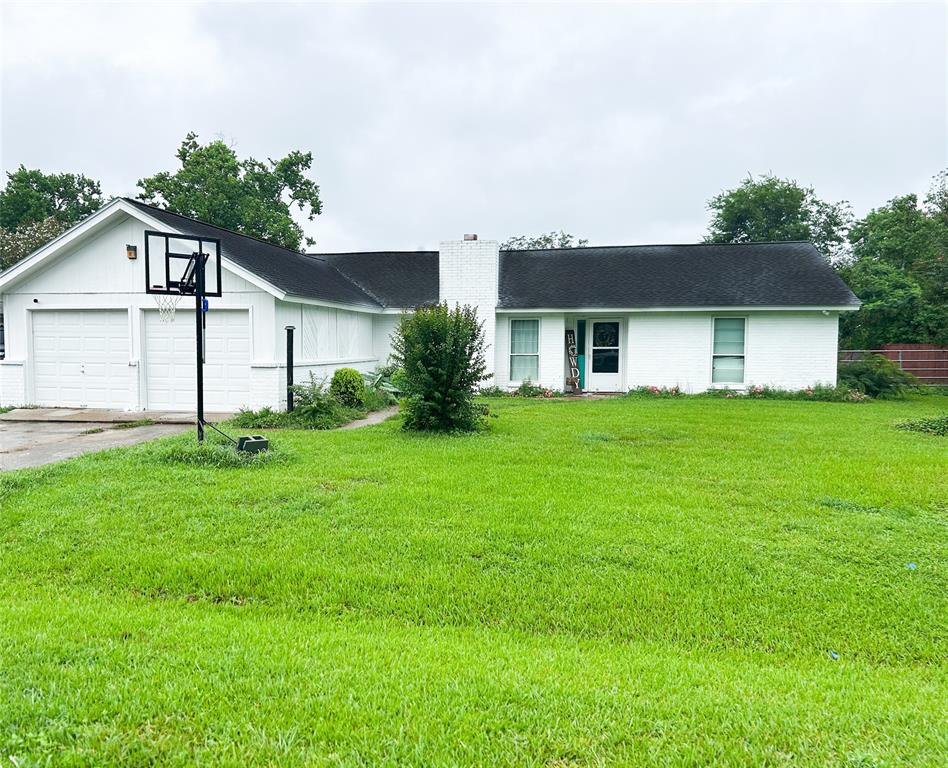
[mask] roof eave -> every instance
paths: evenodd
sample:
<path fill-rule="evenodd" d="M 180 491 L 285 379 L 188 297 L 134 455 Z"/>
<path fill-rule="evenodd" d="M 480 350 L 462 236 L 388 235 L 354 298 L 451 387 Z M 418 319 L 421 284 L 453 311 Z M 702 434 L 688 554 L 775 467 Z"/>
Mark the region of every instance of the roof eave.
<path fill-rule="evenodd" d="M 497 311 L 509 313 L 640 313 L 663 312 L 707 312 L 738 311 L 742 312 L 759 311 L 821 311 L 838 312 L 855 311 L 860 308 L 861 303 L 856 304 L 834 305 L 712 305 L 669 306 L 630 306 L 608 307 L 579 306 L 575 307 L 562 307 L 540 306 L 530 307 L 497 305 Z"/>

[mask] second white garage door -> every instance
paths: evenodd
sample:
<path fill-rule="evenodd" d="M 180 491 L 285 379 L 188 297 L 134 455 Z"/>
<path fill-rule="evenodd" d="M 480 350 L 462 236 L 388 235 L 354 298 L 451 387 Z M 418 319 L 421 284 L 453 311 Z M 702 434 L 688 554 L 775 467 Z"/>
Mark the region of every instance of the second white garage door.
<path fill-rule="evenodd" d="M 193 410 L 196 406 L 195 324 L 193 311 L 179 309 L 173 323 L 161 323 L 157 312 L 145 312 L 143 349 L 144 355 L 146 408 L 157 410 Z M 205 408 L 209 411 L 234 411 L 250 403 L 250 364 L 251 360 L 249 314 L 246 310 L 212 310 L 207 314 L 204 377 Z"/>

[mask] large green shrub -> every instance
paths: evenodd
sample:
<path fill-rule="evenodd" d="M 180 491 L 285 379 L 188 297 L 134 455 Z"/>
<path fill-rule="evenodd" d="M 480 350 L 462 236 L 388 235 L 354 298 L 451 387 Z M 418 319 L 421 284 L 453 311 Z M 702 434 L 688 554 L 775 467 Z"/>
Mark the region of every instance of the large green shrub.
<path fill-rule="evenodd" d="M 413 313 L 402 316 L 393 337 L 394 361 L 403 370 L 399 377 L 399 386 L 403 392 L 404 422 L 405 429 L 425 431 L 473 431 L 482 426 L 487 407 L 473 402 L 477 385 L 486 378 L 485 343 L 482 325 L 477 318 L 475 309 L 465 305 L 450 310 L 443 304 L 421 308 Z"/>
<path fill-rule="evenodd" d="M 353 368 L 341 368 L 336 370 L 332 378 L 329 390 L 331 396 L 347 407 L 358 408 L 363 405 L 365 398 L 365 384 L 362 374 Z"/>
<path fill-rule="evenodd" d="M 916 387 L 918 383 L 916 377 L 900 368 L 896 363 L 881 355 L 869 355 L 862 359 L 842 364 L 839 369 L 839 384 L 857 390 L 871 397 L 892 398 L 903 397 L 907 391 Z"/>

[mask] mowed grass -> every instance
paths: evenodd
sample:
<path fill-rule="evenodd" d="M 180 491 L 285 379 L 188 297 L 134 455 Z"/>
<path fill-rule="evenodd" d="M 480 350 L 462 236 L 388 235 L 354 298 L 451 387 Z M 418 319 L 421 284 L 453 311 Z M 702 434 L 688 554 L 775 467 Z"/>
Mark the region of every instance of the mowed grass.
<path fill-rule="evenodd" d="M 713 400 L 494 401 L 490 433 L 463 437 L 420 437 L 402 433 L 397 421 L 350 432 L 271 432 L 279 455 L 260 465 L 217 469 L 169 462 L 175 438 L 0 477 L 0 764 L 25 765 L 745 765 L 943 766 L 948 758 L 948 444 L 943 437 L 896 430 L 895 423 L 948 411 L 946 397 L 921 397 L 911 401 L 862 404 Z"/>

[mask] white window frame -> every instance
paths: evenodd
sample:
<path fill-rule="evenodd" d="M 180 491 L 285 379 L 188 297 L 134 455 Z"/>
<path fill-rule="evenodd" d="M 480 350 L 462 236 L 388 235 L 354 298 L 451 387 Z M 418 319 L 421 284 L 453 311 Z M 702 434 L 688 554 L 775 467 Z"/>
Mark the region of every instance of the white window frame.
<path fill-rule="evenodd" d="M 709 371 L 710 387 L 716 389 L 746 389 L 747 371 L 747 357 L 749 318 L 745 315 L 717 315 L 712 317 L 710 339 L 711 364 Z M 715 325 L 718 319 L 740 319 L 744 321 L 744 329 L 743 350 L 741 355 L 717 353 L 714 352 Z M 715 357 L 741 357 L 743 361 L 742 382 L 713 382 Z"/>
<path fill-rule="evenodd" d="M 513 357 L 535 357 L 537 360 L 537 379 L 540 379 L 540 358 L 541 336 L 541 318 L 537 317 L 517 317 L 509 319 L 508 326 L 508 374 L 510 383 L 515 384 L 521 384 L 527 380 L 514 379 L 512 374 L 513 362 Z M 519 321 L 532 321 L 536 323 L 537 335 L 537 349 L 536 353 L 513 353 L 513 327 L 514 323 Z M 538 384 L 538 381 L 530 380 L 531 384 Z"/>

